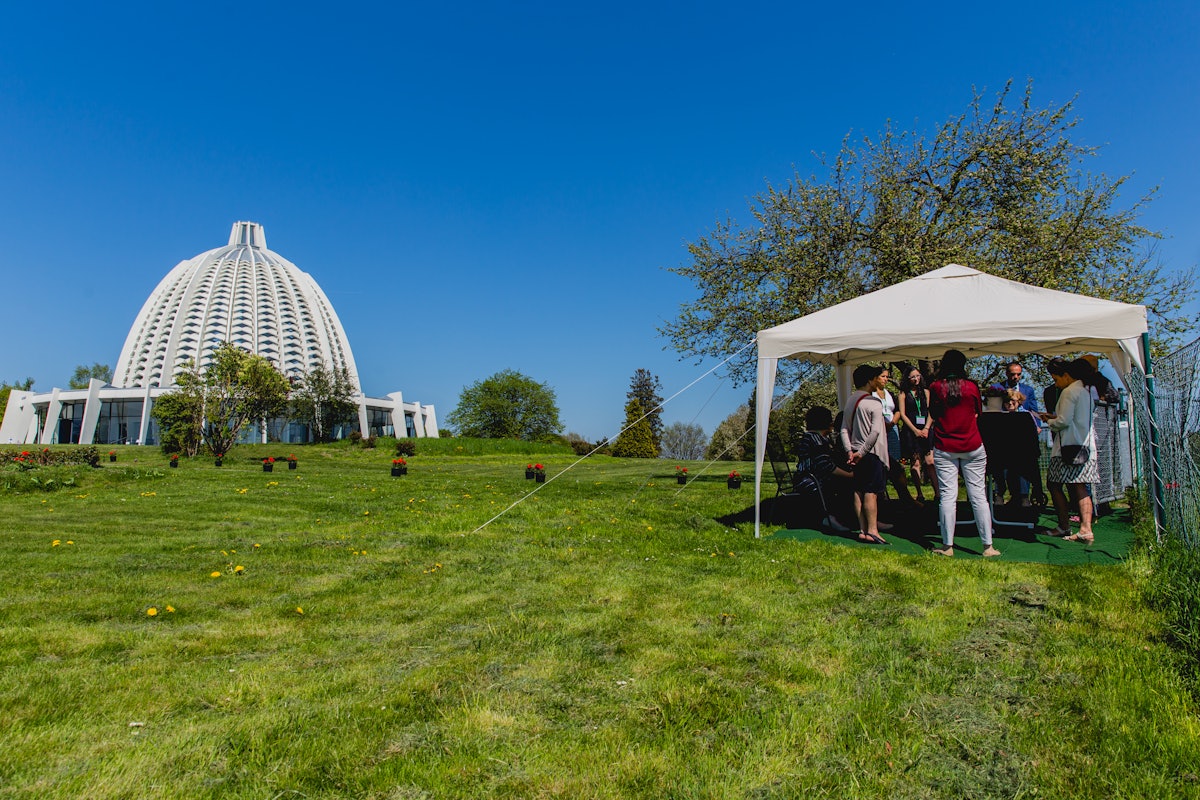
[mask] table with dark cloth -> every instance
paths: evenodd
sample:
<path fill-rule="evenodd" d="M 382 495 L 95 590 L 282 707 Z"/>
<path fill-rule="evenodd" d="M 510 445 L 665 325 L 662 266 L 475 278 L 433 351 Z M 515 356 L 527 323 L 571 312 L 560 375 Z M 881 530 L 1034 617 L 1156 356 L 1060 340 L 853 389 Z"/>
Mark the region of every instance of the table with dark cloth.
<path fill-rule="evenodd" d="M 1045 498 L 1039 461 L 1040 449 L 1037 427 L 1031 414 L 1023 410 L 1014 412 L 984 412 L 977 417 L 978 426 L 987 455 L 987 473 L 1002 486 L 1006 471 L 1011 470 L 1030 483 L 1030 500 L 1036 505 L 1045 504 Z"/>

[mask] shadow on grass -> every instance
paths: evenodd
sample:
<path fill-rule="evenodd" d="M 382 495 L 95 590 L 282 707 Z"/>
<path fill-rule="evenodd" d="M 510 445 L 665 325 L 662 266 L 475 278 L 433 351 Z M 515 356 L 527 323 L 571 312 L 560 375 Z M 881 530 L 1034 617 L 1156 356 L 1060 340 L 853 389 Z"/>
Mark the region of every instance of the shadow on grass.
<path fill-rule="evenodd" d="M 1001 524 L 993 525 L 993 541 L 1005 560 L 1055 564 L 1114 564 L 1127 557 L 1134 538 L 1128 510 L 1121 509 L 1098 520 L 1094 523 L 1095 544 L 1090 546 L 1049 536 L 1047 532 L 1055 526 L 1054 516 L 1040 514 L 1038 509 L 1001 509 L 997 510 L 996 519 L 1000 522 L 1032 523 L 1034 527 Z M 764 527 L 763 534 L 801 541 L 817 540 L 883 549 L 910 554 L 928 552 L 941 544 L 937 506 L 929 502 L 922 508 L 906 508 L 895 501 L 886 504 L 880 518 L 894 527 L 881 533 L 888 545 L 861 542 L 856 533 L 833 530 L 821 524 L 821 515 L 797 498 L 763 498 L 761 518 Z M 969 504 L 959 501 L 954 548 L 957 557 L 981 558 L 983 549 Z M 753 523 L 755 516 L 753 504 L 745 509 L 716 518 L 718 523 L 728 526 Z"/>

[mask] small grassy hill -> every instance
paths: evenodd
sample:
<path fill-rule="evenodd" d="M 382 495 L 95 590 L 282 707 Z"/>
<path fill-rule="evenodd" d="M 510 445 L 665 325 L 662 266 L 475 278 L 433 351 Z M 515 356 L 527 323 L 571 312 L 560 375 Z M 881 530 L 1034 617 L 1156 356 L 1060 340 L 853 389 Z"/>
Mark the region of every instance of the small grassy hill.
<path fill-rule="evenodd" d="M 756 541 L 747 518 L 753 483 L 731 492 L 723 480 L 729 467 L 688 463 L 691 483 L 677 486 L 673 462 L 592 458 L 563 473 L 578 457 L 562 449 L 453 439 L 419 442 L 405 477 L 390 477 L 390 448 L 244 446 L 217 468 L 209 458 L 183 459 L 176 470 L 151 448 L 117 448 L 117 463 L 0 471 L 0 798 L 793 798 L 1137 798 L 1200 797 L 1200 720 L 1162 639 L 1163 621 L 1142 602 L 1143 558 L 1103 567 L 951 560 L 769 535 Z M 535 493 L 523 470 L 533 460 L 546 464 L 549 480 Z M 259 458 L 299 456 L 297 471 L 280 462 L 264 474 Z"/>

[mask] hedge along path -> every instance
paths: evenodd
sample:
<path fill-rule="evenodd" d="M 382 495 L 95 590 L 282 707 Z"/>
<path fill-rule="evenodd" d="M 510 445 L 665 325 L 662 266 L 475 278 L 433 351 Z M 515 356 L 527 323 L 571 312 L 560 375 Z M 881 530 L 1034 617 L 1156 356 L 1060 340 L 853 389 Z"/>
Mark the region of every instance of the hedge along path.
<path fill-rule="evenodd" d="M 536 484 L 534 488 L 473 530 L 471 534 L 478 533 L 540 491 L 544 489 L 581 463 L 593 455 L 600 449 L 600 444 L 570 464 L 564 469 L 553 476 L 548 476 L 545 482 Z M 756 339 L 752 339 L 728 357 L 705 372 L 652 409 L 644 413 L 642 417 L 632 422 L 617 433 L 618 437 L 630 428 L 644 420 L 651 414 L 659 410 L 736 357 L 748 348 L 756 343 Z M 648 480 L 640 486 L 636 494 L 640 494 L 648 484 Z M 698 475 L 712 465 L 713 461 L 704 467 Z"/>

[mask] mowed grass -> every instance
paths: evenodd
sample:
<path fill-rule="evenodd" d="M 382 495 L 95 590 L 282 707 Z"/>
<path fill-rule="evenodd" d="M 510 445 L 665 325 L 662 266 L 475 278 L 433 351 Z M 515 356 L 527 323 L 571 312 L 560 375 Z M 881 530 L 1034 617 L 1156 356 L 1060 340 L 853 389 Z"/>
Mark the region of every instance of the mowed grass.
<path fill-rule="evenodd" d="M 577 458 L 564 450 L 496 453 L 478 442 L 419 443 L 407 477 L 389 477 L 390 451 L 333 446 L 300 448 L 299 470 L 262 473 L 257 457 L 286 454 L 287 447 L 240 447 L 220 470 L 199 458 L 171 470 L 153 449 L 119 448 L 119 463 L 53 473 L 75 484 L 55 491 L 0 491 L 0 797 L 73 798 L 785 798 L 1200 797 L 1200 722 L 1156 616 L 1142 602 L 1147 560 L 1100 568 L 962 561 L 754 536 L 744 519 L 753 488 L 725 489 L 726 465 L 688 464 L 694 481 L 680 492 L 670 463 L 592 458 L 561 474 Z M 537 492 L 522 472 L 529 461 L 546 462 L 551 480 Z"/>

